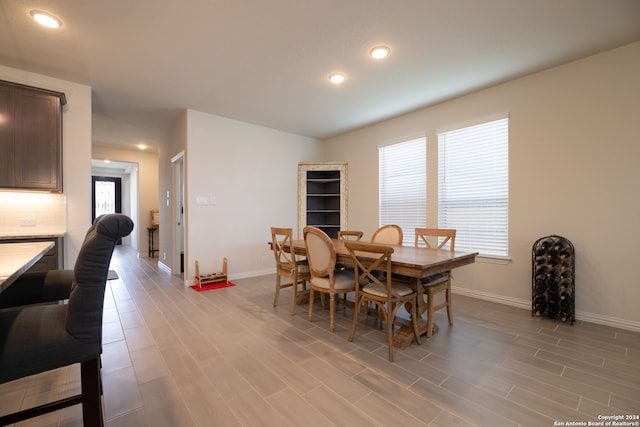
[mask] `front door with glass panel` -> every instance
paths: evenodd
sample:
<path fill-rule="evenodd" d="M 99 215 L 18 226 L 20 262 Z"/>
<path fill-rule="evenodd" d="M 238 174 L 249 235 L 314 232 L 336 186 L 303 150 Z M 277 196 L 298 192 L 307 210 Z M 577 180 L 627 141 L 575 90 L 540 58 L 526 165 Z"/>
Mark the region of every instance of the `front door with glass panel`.
<path fill-rule="evenodd" d="M 113 177 L 106 177 L 92 176 L 92 223 L 94 222 L 95 218 L 103 214 L 118 213 L 122 213 L 121 200 L 121 178 Z"/>

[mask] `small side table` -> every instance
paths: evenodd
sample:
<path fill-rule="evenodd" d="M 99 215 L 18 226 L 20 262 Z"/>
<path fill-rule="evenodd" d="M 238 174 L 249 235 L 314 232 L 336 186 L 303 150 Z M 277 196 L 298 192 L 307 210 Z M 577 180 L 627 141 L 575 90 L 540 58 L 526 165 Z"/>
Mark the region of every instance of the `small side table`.
<path fill-rule="evenodd" d="M 147 227 L 148 233 L 148 256 L 151 258 L 155 258 L 156 253 L 160 252 L 159 251 L 158 249 L 155 249 L 154 240 L 154 232 L 160 227 L 156 226 L 150 226 L 152 227 Z"/>

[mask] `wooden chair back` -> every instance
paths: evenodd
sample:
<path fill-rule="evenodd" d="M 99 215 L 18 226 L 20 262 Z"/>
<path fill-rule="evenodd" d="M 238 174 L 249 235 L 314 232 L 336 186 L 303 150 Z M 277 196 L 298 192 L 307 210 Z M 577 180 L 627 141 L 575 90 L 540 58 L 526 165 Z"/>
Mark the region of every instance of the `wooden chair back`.
<path fill-rule="evenodd" d="M 295 261 L 296 261 L 292 239 L 292 229 L 290 228 L 271 227 L 272 243 L 272 247 L 275 258 L 276 265 L 278 270 L 288 270 L 290 273 L 295 267 Z M 285 250 L 285 246 L 289 246 L 289 250 Z"/>
<path fill-rule="evenodd" d="M 422 228 L 415 228 L 415 248 L 423 245 L 429 248 L 434 248 L 441 249 L 448 243 L 451 252 L 455 250 L 456 229 Z M 431 243 L 429 238 L 436 237 L 437 239 L 435 243 Z M 443 238 L 441 242 L 439 238 Z"/>
<path fill-rule="evenodd" d="M 351 240 L 360 241 L 364 234 L 362 231 L 350 230 L 341 230 L 339 231 L 338 232 L 338 239 L 341 240 Z"/>
<path fill-rule="evenodd" d="M 379 244 L 351 241 L 345 241 L 345 247 L 353 259 L 354 268 L 356 276 L 356 286 L 359 287 L 363 285 L 370 284 L 378 288 L 382 294 L 392 295 L 391 283 L 391 256 L 394 251 L 393 247 Z M 387 273 L 380 276 L 379 271 Z"/>
<path fill-rule="evenodd" d="M 393 224 L 389 224 L 381 227 L 375 231 L 370 242 L 375 243 L 391 245 L 402 245 L 403 241 L 403 233 L 401 228 L 397 225 Z"/>
<path fill-rule="evenodd" d="M 308 226 L 303 229 L 303 233 L 309 267 L 312 276 L 319 277 L 325 277 L 329 276 L 332 282 L 336 261 L 336 255 L 333 243 L 326 233 L 316 227 Z"/>

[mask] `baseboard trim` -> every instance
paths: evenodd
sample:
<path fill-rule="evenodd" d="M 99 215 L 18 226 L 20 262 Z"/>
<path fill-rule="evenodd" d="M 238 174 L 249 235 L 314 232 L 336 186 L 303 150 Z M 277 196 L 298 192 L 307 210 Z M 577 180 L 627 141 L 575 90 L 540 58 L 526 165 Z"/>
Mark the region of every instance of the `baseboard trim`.
<path fill-rule="evenodd" d="M 160 269 L 170 274 L 172 273 L 172 272 L 171 268 L 162 262 L 160 261 L 158 261 L 157 264 Z"/>
<path fill-rule="evenodd" d="M 269 268 L 271 269 L 260 270 L 242 273 L 233 276 L 233 279 L 241 279 L 250 278 L 268 275 L 273 274 L 276 272 L 275 268 Z"/>
<path fill-rule="evenodd" d="M 508 297 L 476 290 L 461 288 L 453 286 L 451 291 L 455 294 L 458 294 L 474 298 L 531 310 L 531 301 Z M 576 319 L 582 321 L 613 327 L 636 332 L 640 332 L 640 322 L 636 322 L 623 319 L 576 310 Z"/>
<path fill-rule="evenodd" d="M 270 269 L 254 271 L 250 272 L 246 272 L 238 274 L 229 275 L 229 279 L 230 281 L 250 278 L 263 276 L 273 274 L 276 272 L 275 268 L 270 268 Z M 195 284 L 195 278 L 191 280 L 185 280 L 185 286 L 190 286 Z M 159 266 L 162 263 L 158 262 Z"/>
<path fill-rule="evenodd" d="M 623 319 L 615 318 L 592 313 L 587 313 L 576 311 L 576 318 L 580 319 L 580 320 L 597 324 L 614 327 L 622 329 L 636 332 L 640 332 L 640 322 L 636 322 Z"/>
<path fill-rule="evenodd" d="M 531 307 L 531 301 L 524 300 L 485 292 L 469 289 L 452 286 L 452 291 L 454 294 L 458 294 L 474 298 L 521 308 L 530 309 Z"/>

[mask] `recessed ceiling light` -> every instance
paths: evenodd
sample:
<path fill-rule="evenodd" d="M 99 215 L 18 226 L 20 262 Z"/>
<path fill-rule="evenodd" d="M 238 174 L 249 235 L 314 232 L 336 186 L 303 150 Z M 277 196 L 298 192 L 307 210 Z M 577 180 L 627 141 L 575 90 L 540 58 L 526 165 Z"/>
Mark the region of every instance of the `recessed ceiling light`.
<path fill-rule="evenodd" d="M 58 18 L 51 14 L 50 13 L 36 10 L 31 10 L 30 13 L 34 20 L 40 24 L 49 28 L 58 28 L 62 25 L 62 21 Z"/>
<path fill-rule="evenodd" d="M 369 53 L 372 58 L 377 60 L 386 58 L 389 54 L 390 52 L 390 48 L 386 46 L 377 46 L 373 48 L 372 48 Z"/>
<path fill-rule="evenodd" d="M 147 147 L 146 145 L 141 143 L 142 144 L 138 144 L 137 147 L 138 148 L 141 150 L 145 150 Z"/>
<path fill-rule="evenodd" d="M 329 79 L 332 83 L 337 84 L 344 82 L 345 78 L 344 74 L 338 73 L 334 73 L 329 76 Z"/>
<path fill-rule="evenodd" d="M 111 163 L 111 161 L 109 160 L 103 160 L 103 162 L 107 164 Z"/>

